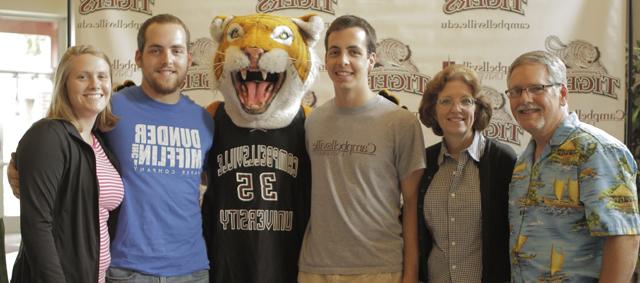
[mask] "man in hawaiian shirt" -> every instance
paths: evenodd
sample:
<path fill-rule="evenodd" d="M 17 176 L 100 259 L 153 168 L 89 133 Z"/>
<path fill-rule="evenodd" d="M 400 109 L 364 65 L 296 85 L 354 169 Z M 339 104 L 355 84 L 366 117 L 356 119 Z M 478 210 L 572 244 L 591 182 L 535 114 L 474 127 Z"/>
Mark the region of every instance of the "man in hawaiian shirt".
<path fill-rule="evenodd" d="M 532 139 L 517 161 L 510 186 L 509 215 L 511 229 L 510 246 L 513 282 L 598 282 L 629 282 L 634 271 L 640 240 L 640 220 L 635 182 L 637 166 L 632 155 L 623 143 L 601 130 L 579 121 L 576 113 L 568 113 L 568 94 L 565 64 L 556 56 L 544 51 L 534 51 L 519 56 L 508 69 L 508 95 L 513 115 L 521 126 L 532 135 Z"/>

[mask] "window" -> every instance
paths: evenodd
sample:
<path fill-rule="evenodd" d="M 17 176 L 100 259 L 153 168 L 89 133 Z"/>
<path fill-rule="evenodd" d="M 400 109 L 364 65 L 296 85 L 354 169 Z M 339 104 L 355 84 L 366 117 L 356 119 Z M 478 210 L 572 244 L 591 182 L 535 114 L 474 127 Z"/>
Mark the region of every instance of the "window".
<path fill-rule="evenodd" d="M 3 18 L 0 14 L 0 41 L 3 46 L 0 56 L 0 110 L 0 153 L 2 168 L 2 185 L 2 200 L 1 207 L 5 222 L 7 232 L 17 232 L 19 228 L 19 200 L 14 197 L 6 177 L 6 172 L 11 152 L 14 152 L 21 137 L 30 125 L 45 116 L 51 99 L 53 73 L 55 64 L 58 60 L 57 56 L 58 44 L 58 20 L 37 20 L 11 19 Z"/>

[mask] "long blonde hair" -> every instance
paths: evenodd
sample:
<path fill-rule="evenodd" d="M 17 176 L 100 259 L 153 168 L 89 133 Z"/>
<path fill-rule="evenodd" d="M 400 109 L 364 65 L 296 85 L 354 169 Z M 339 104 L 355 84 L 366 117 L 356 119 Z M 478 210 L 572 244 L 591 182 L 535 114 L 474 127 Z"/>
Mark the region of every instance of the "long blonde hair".
<path fill-rule="evenodd" d="M 66 85 L 69 76 L 71 61 L 77 56 L 88 54 L 101 58 L 109 65 L 109 73 L 110 81 L 112 70 L 110 61 L 106 54 L 89 45 L 78 45 L 69 48 L 62 57 L 54 76 L 54 85 L 51 103 L 46 116 L 48 118 L 65 120 L 71 123 L 80 131 L 82 131 L 72 108 L 68 95 L 68 91 Z M 99 113 L 95 122 L 95 126 L 102 131 L 109 131 L 114 127 L 118 119 L 111 111 L 111 107 L 109 101 L 104 109 Z M 111 98 L 111 92 L 107 97 Z"/>

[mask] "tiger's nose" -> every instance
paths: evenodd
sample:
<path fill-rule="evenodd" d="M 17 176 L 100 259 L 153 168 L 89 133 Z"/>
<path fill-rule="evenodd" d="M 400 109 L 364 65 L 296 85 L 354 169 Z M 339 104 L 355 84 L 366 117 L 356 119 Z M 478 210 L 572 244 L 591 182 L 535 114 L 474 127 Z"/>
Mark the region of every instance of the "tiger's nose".
<path fill-rule="evenodd" d="M 246 47 L 248 48 L 244 48 L 244 52 L 248 57 L 250 61 L 250 64 L 249 69 L 252 70 L 257 70 L 259 69 L 258 65 L 258 61 L 260 57 L 264 52 L 264 50 L 260 48 L 250 47 Z"/>

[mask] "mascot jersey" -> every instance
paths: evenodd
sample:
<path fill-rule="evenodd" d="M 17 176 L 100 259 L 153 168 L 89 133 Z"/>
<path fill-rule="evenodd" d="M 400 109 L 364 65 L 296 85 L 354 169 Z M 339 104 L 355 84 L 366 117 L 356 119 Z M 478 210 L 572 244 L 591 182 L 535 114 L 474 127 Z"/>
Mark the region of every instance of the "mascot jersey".
<path fill-rule="evenodd" d="M 310 167 L 304 141 L 304 115 L 302 107 L 289 126 L 279 129 L 266 130 L 242 128 L 235 125 L 220 105 L 215 113 L 216 128 L 215 145 L 211 152 L 208 163 L 208 178 L 209 186 L 204 198 L 203 213 L 205 232 L 211 264 L 212 282 L 245 282 L 276 283 L 297 282 L 297 262 L 304 231 L 308 220 L 310 192 Z"/>
<path fill-rule="evenodd" d="M 214 125 L 210 114 L 185 96 L 181 96 L 177 103 L 171 105 L 158 102 L 145 95 L 140 87 L 128 87 L 114 95 L 111 101 L 114 114 L 118 116 L 119 120 L 114 130 L 107 133 L 107 143 L 117 157 L 120 164 L 125 193 L 118 219 L 116 234 L 111 245 L 112 267 L 123 268 L 158 276 L 172 276 L 188 274 L 196 271 L 208 269 L 208 264 L 202 232 L 202 224 L 199 203 L 199 192 L 200 176 L 206 156 L 212 144 Z"/>

